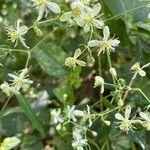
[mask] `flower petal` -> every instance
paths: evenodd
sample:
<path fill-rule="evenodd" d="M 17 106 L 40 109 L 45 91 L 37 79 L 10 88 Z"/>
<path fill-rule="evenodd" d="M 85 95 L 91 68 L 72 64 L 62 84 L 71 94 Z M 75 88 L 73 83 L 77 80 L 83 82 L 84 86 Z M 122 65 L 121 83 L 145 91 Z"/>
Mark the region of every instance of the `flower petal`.
<path fill-rule="evenodd" d="M 120 113 L 116 113 L 115 116 L 116 119 L 121 120 L 121 121 L 125 119 Z"/>
<path fill-rule="evenodd" d="M 60 18 L 60 21 L 66 21 L 70 19 L 71 19 L 72 15 L 72 12 L 68 12 L 64 13 Z"/>
<path fill-rule="evenodd" d="M 142 77 L 146 76 L 146 72 L 144 70 L 140 69 L 139 73 L 141 77 L 142 75 Z"/>
<path fill-rule="evenodd" d="M 60 13 L 61 11 L 60 7 L 55 3 L 53 2 L 47 2 L 47 6 L 52 12 L 56 13 Z"/>
<path fill-rule="evenodd" d="M 127 105 L 125 111 L 125 118 L 128 119 L 129 119 L 131 112 L 131 106 L 129 105 Z"/>
<path fill-rule="evenodd" d="M 113 46 L 114 47 L 119 45 L 120 41 L 116 39 L 112 39 L 110 40 L 109 40 L 111 44 L 111 46 Z"/>
<path fill-rule="evenodd" d="M 81 49 L 78 48 L 75 52 L 74 54 L 74 58 L 77 59 L 81 54 Z"/>
<path fill-rule="evenodd" d="M 101 41 L 96 40 L 92 40 L 88 42 L 88 46 L 90 47 L 94 47 L 99 46 L 100 42 Z"/>
<path fill-rule="evenodd" d="M 100 20 L 96 19 L 94 19 L 93 26 L 99 29 L 102 29 L 103 25 L 104 27 L 104 22 Z"/>
<path fill-rule="evenodd" d="M 87 22 L 84 26 L 84 30 L 87 34 L 90 30 L 90 24 L 87 24 Z"/>
<path fill-rule="evenodd" d="M 99 11 L 100 13 L 101 7 L 100 3 L 98 3 L 95 5 L 94 6 L 92 10 L 91 15 L 94 16 L 98 15 Z"/>
<path fill-rule="evenodd" d="M 104 40 L 108 40 L 108 39 L 110 35 L 109 27 L 107 26 L 105 26 L 103 30 L 103 32 Z"/>
<path fill-rule="evenodd" d="M 141 118 L 147 121 L 150 121 L 150 117 L 147 113 L 141 112 L 139 114 Z"/>
<path fill-rule="evenodd" d="M 84 67 L 85 65 L 86 67 L 86 63 L 84 61 L 80 60 L 76 60 L 76 63 L 79 64 L 79 65 Z"/>

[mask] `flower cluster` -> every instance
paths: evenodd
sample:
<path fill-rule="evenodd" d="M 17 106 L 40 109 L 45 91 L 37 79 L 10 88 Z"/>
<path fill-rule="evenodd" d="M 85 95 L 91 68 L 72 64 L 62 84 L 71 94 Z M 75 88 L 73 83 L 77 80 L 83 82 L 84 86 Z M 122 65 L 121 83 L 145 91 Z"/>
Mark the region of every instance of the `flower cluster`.
<path fill-rule="evenodd" d="M 56 125 L 56 128 L 59 132 L 59 130 L 63 130 L 68 123 L 72 124 L 74 125 L 73 132 L 73 140 L 72 145 L 75 149 L 79 150 L 83 150 L 83 147 L 87 145 L 86 132 L 89 131 L 94 135 L 97 133 L 89 129 L 92 125 L 94 120 L 94 115 L 91 114 L 90 108 L 87 104 L 87 106 L 86 110 L 82 111 L 77 109 L 76 108 L 74 105 L 72 106 L 67 105 L 65 109 L 62 112 L 60 108 L 58 109 L 53 109 L 51 112 L 51 119 L 52 123 Z M 77 124 L 78 123 L 80 124 Z"/>
<path fill-rule="evenodd" d="M 25 92 L 33 82 L 32 80 L 28 79 L 28 74 L 27 76 L 28 70 L 28 68 L 26 68 L 22 70 L 18 73 L 20 74 L 14 73 L 16 74 L 9 74 L 8 73 L 9 77 L 13 78 L 9 81 L 12 83 L 8 84 L 10 83 L 4 81 L 4 83 L 0 85 L 0 87 L 4 93 L 8 96 L 10 96 L 12 94 L 19 94 L 20 89 L 23 89 Z"/>
<path fill-rule="evenodd" d="M 87 0 L 85 1 L 86 0 L 77 1 L 79 0 L 72 2 L 71 5 L 71 11 L 67 12 L 66 12 L 61 16 L 60 20 L 63 21 L 75 21 L 79 26 L 83 27 L 85 32 L 89 32 L 90 30 L 93 31 L 93 27 L 95 27 L 99 29 L 103 29 L 102 28 L 104 25 L 103 21 L 101 19 L 100 20 L 98 15 L 101 9 L 101 7 L 100 3 L 95 4 L 93 8 L 91 8 L 89 3 L 91 2 Z"/>

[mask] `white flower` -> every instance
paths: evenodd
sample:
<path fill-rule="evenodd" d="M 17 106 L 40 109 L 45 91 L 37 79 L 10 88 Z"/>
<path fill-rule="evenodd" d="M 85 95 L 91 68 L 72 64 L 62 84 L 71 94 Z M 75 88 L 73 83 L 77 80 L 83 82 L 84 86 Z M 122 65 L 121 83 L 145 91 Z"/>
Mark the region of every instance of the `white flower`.
<path fill-rule="evenodd" d="M 77 150 L 84 150 L 84 148 L 83 147 L 87 145 L 87 139 L 74 139 L 72 143 L 73 148 Z"/>
<path fill-rule="evenodd" d="M 63 122 L 63 120 L 61 116 L 61 109 L 59 108 L 58 110 L 54 109 L 51 111 L 51 116 L 52 114 L 51 118 L 52 116 L 52 120 L 54 124 L 61 123 Z"/>
<path fill-rule="evenodd" d="M 150 113 L 146 112 L 148 113 L 144 112 L 140 112 L 139 114 L 142 119 L 146 121 L 142 121 L 144 122 L 142 124 L 144 128 L 146 128 L 147 131 L 150 131 Z"/>
<path fill-rule="evenodd" d="M 106 49 L 108 52 L 114 51 L 116 46 L 118 46 L 120 42 L 118 39 L 110 38 L 108 37 L 110 37 L 110 33 L 109 28 L 108 26 L 105 26 L 103 30 L 103 36 L 105 37 L 101 38 L 99 39 L 101 40 L 92 40 L 88 42 L 88 46 L 91 47 L 97 47 L 99 48 L 98 53 L 99 56 L 101 53 L 105 53 Z"/>
<path fill-rule="evenodd" d="M 102 77 L 98 76 L 96 76 L 95 79 L 94 88 L 99 87 L 97 86 L 101 86 L 101 95 L 104 91 L 104 79 Z"/>
<path fill-rule="evenodd" d="M 92 116 L 90 110 L 90 108 L 87 104 L 87 110 L 84 112 L 84 116 L 83 117 L 84 121 L 88 121 L 88 126 L 91 127 L 92 123 Z"/>
<path fill-rule="evenodd" d="M 83 138 L 82 131 L 81 129 L 77 128 L 76 127 L 73 131 L 73 139 L 74 139 L 72 143 L 72 147 L 73 145 L 74 149 L 79 150 L 84 150 L 83 147 L 87 145 L 87 139 Z"/>
<path fill-rule="evenodd" d="M 143 77 L 146 76 L 146 73 L 143 69 L 143 67 L 141 68 L 139 63 L 135 63 L 131 68 L 131 70 L 132 70 L 136 73 Z"/>
<path fill-rule="evenodd" d="M 66 12 L 61 16 L 60 20 L 63 21 L 68 21 L 72 19 L 80 26 L 82 27 L 84 24 L 85 17 L 86 15 L 84 7 L 84 5 L 79 1 L 75 2 L 74 1 L 71 5 L 71 7 L 72 11 Z"/>
<path fill-rule="evenodd" d="M 1 90 L 2 88 L 2 92 L 3 92 L 8 96 L 9 96 L 13 93 L 17 93 L 17 91 L 14 91 L 16 90 L 12 87 L 6 82 L 4 82 L 4 83 L 0 85 Z"/>
<path fill-rule="evenodd" d="M 76 106 L 72 106 L 72 107 L 68 105 L 67 106 L 66 111 L 65 111 L 68 119 L 71 120 L 72 119 L 75 123 L 77 120 L 74 115 L 75 107 Z"/>
<path fill-rule="evenodd" d="M 52 0 L 31 0 L 35 3 L 32 5 L 36 7 L 34 8 L 36 8 L 38 12 L 38 16 L 37 21 L 38 21 L 42 18 L 44 13 L 46 12 L 46 17 L 48 14 L 48 10 L 49 8 L 52 12 L 56 13 L 60 13 L 61 12 L 60 8 L 56 3 L 52 2 L 50 1 Z"/>
<path fill-rule="evenodd" d="M 26 26 L 20 26 L 20 24 L 22 21 L 21 20 L 17 20 L 15 28 L 11 26 L 8 26 L 6 27 L 7 29 L 8 34 L 7 34 L 10 39 L 10 41 L 14 43 L 15 41 L 15 48 L 18 44 L 18 41 L 20 41 L 24 47 L 25 46 L 26 48 L 30 48 L 26 45 L 25 40 L 22 36 L 26 34 L 28 30 L 28 27 Z"/>
<path fill-rule="evenodd" d="M 126 131 L 128 133 L 129 130 L 133 131 L 132 128 L 136 128 L 131 124 L 138 123 L 142 123 L 140 122 L 142 121 L 138 120 L 129 119 L 131 112 L 131 107 L 129 104 L 127 107 L 126 105 L 125 113 L 125 117 L 123 117 L 120 113 L 116 113 L 115 116 L 116 119 L 120 120 L 119 124 L 121 124 L 119 126 L 120 130 Z"/>
<path fill-rule="evenodd" d="M 28 79 L 27 76 L 28 78 L 27 72 L 28 74 L 28 68 L 24 68 L 26 69 L 21 70 L 19 75 L 17 74 L 13 75 L 15 74 L 7 74 L 12 78 L 14 78 L 10 81 L 12 81 L 12 84 L 17 91 L 19 91 L 22 87 L 23 89 L 29 87 L 29 85 L 33 83 L 33 81 Z"/>
<path fill-rule="evenodd" d="M 76 59 L 82 54 L 80 53 L 82 53 L 80 49 L 77 49 L 75 52 L 73 57 L 68 57 L 65 61 L 65 65 L 71 68 L 75 69 L 76 65 L 77 64 L 81 66 L 85 66 L 86 64 L 84 61 Z"/>
<path fill-rule="evenodd" d="M 103 21 L 99 20 L 98 20 L 96 16 L 97 16 L 101 9 L 101 7 L 100 3 L 96 3 L 98 4 L 94 5 L 93 9 L 89 8 L 86 9 L 88 9 L 87 12 L 85 19 L 84 30 L 86 32 L 90 32 L 88 31 L 93 30 L 93 27 L 95 27 L 99 29 L 101 29 L 104 25 Z"/>

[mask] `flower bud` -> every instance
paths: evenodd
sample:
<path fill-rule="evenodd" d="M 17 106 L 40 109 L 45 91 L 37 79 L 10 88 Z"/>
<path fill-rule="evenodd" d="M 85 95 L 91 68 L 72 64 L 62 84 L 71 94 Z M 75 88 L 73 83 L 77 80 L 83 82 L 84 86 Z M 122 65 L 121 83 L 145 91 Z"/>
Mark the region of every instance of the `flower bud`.
<path fill-rule="evenodd" d="M 121 99 L 119 99 L 118 102 L 118 106 L 122 107 L 124 104 L 123 100 Z"/>
<path fill-rule="evenodd" d="M 93 131 L 92 132 L 91 131 L 92 135 L 96 137 L 97 136 L 97 132 Z"/>
<path fill-rule="evenodd" d="M 56 126 L 56 130 L 59 131 L 62 129 L 61 124 L 59 124 Z"/>
<path fill-rule="evenodd" d="M 88 55 L 87 58 L 87 64 L 89 67 L 93 67 L 95 62 L 95 60 L 93 56 Z"/>
<path fill-rule="evenodd" d="M 74 68 L 76 67 L 76 63 L 74 58 L 72 57 L 68 57 L 65 61 L 65 65 L 71 68 L 71 67 Z"/>
<path fill-rule="evenodd" d="M 110 126 L 110 121 L 106 120 L 103 120 L 106 125 L 109 126 Z"/>
<path fill-rule="evenodd" d="M 38 37 L 41 37 L 43 34 L 41 30 L 36 26 L 32 29 L 34 29 L 34 31 Z"/>
<path fill-rule="evenodd" d="M 115 68 L 110 68 L 110 70 L 109 71 L 112 76 L 115 77 L 117 76 L 117 72 L 116 72 Z"/>
<path fill-rule="evenodd" d="M 80 110 L 76 110 L 73 112 L 74 116 L 80 117 L 84 116 L 84 112 Z"/>
<path fill-rule="evenodd" d="M 66 101 L 66 100 L 68 96 L 69 95 L 65 94 L 63 96 L 63 100 Z"/>
<path fill-rule="evenodd" d="M 104 84 L 104 79 L 102 77 L 98 76 L 96 76 L 95 79 L 94 88 L 95 88 Z"/>

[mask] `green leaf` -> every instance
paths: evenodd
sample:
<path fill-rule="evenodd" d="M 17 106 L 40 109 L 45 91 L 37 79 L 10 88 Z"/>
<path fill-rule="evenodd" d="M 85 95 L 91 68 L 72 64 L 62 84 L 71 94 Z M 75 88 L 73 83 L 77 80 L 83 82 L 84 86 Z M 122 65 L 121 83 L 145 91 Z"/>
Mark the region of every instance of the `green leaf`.
<path fill-rule="evenodd" d="M 39 121 L 34 113 L 31 108 L 29 104 L 27 99 L 21 95 L 16 95 L 18 101 L 24 111 L 28 118 L 32 123 L 32 124 L 44 137 L 45 132 L 44 134 L 44 130 L 41 123 Z"/>
<path fill-rule="evenodd" d="M 65 52 L 59 47 L 52 43 L 48 43 L 44 42 L 46 43 L 42 43 L 35 47 L 33 53 L 34 51 L 34 56 L 36 59 L 38 63 L 44 71 L 50 75 L 51 76 L 55 77 L 59 77 L 65 75 L 64 64 L 66 56 L 67 56 Z"/>
<path fill-rule="evenodd" d="M 142 1 L 138 0 L 104 0 L 104 3 L 108 6 L 111 11 L 113 15 L 115 15 L 119 16 L 119 14 L 131 13 L 129 14 L 132 15 L 137 19 L 140 20 L 145 20 L 143 19 L 147 18 L 148 12 L 148 8 L 146 8 L 146 6 L 148 2 L 145 0 Z"/>
<path fill-rule="evenodd" d="M 0 118 L 1 118 L 14 113 L 23 113 L 25 111 L 20 107 L 12 107 L 14 108 L 10 108 L 6 110 L 1 114 Z"/>
<path fill-rule="evenodd" d="M 70 81 L 69 80 L 62 83 L 56 88 L 53 90 L 55 91 L 53 91 L 56 96 L 60 102 L 69 104 L 73 104 L 75 100 L 74 94 Z M 66 94 L 67 94 L 67 98 L 65 102 L 63 100 L 63 95 Z"/>

